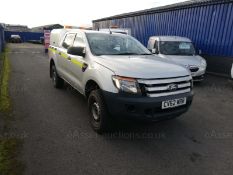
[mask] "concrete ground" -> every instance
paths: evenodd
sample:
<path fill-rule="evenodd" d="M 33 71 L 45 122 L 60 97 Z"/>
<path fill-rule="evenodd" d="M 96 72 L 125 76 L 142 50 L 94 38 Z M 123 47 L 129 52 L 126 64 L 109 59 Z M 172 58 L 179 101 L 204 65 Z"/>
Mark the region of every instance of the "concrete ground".
<path fill-rule="evenodd" d="M 51 81 L 49 77 L 49 61 L 43 50 L 43 46 L 28 44 L 10 44 L 11 51 L 9 55 L 11 63 L 11 70 L 10 93 L 12 98 L 14 119 L 12 131 L 24 141 L 21 160 L 26 164 L 25 175 L 61 175 L 94 174 L 107 175 L 111 174 L 132 175 L 149 175 L 153 174 L 160 175 L 170 174 L 185 175 L 232 175 L 233 170 L 233 83 L 226 79 L 212 76 L 207 76 L 206 80 L 201 84 L 196 84 L 194 89 L 195 93 L 193 104 L 188 112 L 178 119 L 148 125 L 132 124 L 126 124 L 119 126 L 119 129 L 114 132 L 103 135 L 99 135 L 95 134 L 89 125 L 87 107 L 85 99 L 77 92 L 68 87 L 61 90 L 54 89 Z"/>

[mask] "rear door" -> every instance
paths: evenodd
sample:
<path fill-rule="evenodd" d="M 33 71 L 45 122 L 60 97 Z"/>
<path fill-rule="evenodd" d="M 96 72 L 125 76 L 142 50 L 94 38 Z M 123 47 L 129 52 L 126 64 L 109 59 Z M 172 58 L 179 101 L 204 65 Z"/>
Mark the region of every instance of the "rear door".
<path fill-rule="evenodd" d="M 81 93 L 82 88 L 82 84 L 83 76 L 85 72 L 83 68 L 84 63 L 86 66 L 87 64 L 85 62 L 85 58 L 81 56 L 72 55 L 68 55 L 71 57 L 71 61 L 69 62 L 69 66 L 71 78 L 72 79 L 71 81 L 72 85 L 76 87 Z M 73 47 L 86 47 L 86 44 L 83 37 L 82 33 L 77 33 L 73 44 Z"/>
<path fill-rule="evenodd" d="M 58 61 L 57 59 L 58 64 L 59 72 L 62 77 L 67 81 L 69 82 L 70 80 L 69 72 L 68 67 L 70 60 L 70 58 L 67 53 L 67 49 L 73 44 L 75 37 L 76 34 L 72 33 L 69 33 L 68 35 L 67 33 L 62 43 L 61 47 L 58 48 Z"/>

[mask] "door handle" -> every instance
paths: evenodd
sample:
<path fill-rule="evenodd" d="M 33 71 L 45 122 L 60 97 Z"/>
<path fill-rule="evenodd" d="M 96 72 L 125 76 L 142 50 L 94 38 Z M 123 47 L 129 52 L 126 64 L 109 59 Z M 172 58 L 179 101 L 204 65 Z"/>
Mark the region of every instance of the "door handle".
<path fill-rule="evenodd" d="M 82 72 L 85 72 L 88 67 L 88 64 L 87 63 L 83 63 L 82 68 Z"/>

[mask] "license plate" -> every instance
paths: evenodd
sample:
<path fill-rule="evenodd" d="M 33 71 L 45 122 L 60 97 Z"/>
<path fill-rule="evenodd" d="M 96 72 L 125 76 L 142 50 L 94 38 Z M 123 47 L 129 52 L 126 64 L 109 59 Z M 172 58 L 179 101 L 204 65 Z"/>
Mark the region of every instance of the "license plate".
<path fill-rule="evenodd" d="M 186 98 L 179 98 L 181 99 L 176 99 L 164 101 L 162 103 L 162 109 L 172 108 L 184 105 L 186 104 Z"/>

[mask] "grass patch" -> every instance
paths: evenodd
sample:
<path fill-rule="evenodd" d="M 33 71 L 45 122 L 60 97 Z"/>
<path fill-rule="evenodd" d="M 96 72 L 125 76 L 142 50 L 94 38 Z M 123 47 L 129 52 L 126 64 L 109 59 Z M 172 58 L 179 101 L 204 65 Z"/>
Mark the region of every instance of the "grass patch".
<path fill-rule="evenodd" d="M 9 89 L 10 67 L 10 62 L 8 57 L 9 49 L 5 49 L 4 53 L 0 53 L 0 62 L 3 64 L 0 64 L 0 117 L 2 113 L 4 117 L 0 119 L 0 122 L 4 122 L 3 129 L 3 133 L 0 133 L 0 175 L 22 175 L 24 167 L 22 163 L 17 159 L 19 154 L 20 148 L 22 144 L 21 140 L 13 137 L 8 137 L 7 134 L 9 131 L 10 126 L 9 117 L 11 113 L 11 102 L 9 93 Z M 3 134 L 6 133 L 6 136 Z"/>
<path fill-rule="evenodd" d="M 5 49 L 5 50 L 0 56 L 0 58 L 2 62 L 2 67 L 0 75 L 0 112 L 5 113 L 5 114 L 10 112 L 11 108 L 10 98 L 9 93 L 9 86 L 10 68 L 10 62 L 8 56 L 9 49 Z"/>
<path fill-rule="evenodd" d="M 24 167 L 23 166 L 16 158 L 18 156 L 20 149 L 21 142 L 19 139 L 9 138 L 3 138 L 1 139 L 0 140 L 0 174 L 3 175 L 22 175 Z"/>

